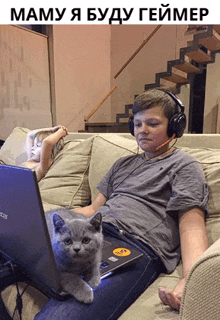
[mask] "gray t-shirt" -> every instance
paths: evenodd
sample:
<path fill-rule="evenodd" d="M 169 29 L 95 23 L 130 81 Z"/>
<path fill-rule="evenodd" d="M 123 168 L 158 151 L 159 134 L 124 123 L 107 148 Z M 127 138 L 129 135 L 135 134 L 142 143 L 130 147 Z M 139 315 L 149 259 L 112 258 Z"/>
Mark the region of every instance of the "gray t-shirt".
<path fill-rule="evenodd" d="M 189 155 L 179 150 L 175 149 L 172 153 L 148 161 L 143 154 L 129 156 L 118 159 L 111 168 L 98 185 L 97 188 L 107 199 L 106 204 L 99 209 L 103 216 L 103 221 L 114 225 L 120 229 L 124 230 L 151 247 L 156 254 L 160 257 L 169 273 L 173 271 L 179 262 L 180 258 L 180 245 L 178 221 L 178 211 L 185 211 L 197 206 L 204 210 L 207 214 L 208 188 L 203 173 L 197 161 Z"/>

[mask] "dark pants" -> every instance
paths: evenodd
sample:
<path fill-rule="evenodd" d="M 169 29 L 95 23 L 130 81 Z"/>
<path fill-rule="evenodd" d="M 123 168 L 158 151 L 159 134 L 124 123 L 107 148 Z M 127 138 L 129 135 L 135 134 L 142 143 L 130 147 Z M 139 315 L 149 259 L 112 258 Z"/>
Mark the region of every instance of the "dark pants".
<path fill-rule="evenodd" d="M 109 241 L 113 241 L 117 238 L 124 242 L 125 247 L 135 248 L 143 253 L 143 257 L 135 263 L 129 266 L 119 269 L 110 276 L 102 280 L 101 284 L 94 290 L 94 301 L 90 304 L 84 304 L 79 302 L 74 298 L 64 301 L 58 301 L 54 299 L 50 299 L 44 306 L 42 310 L 37 314 L 34 320 L 101 320 L 112 320 L 117 319 L 146 289 L 158 276 L 160 273 L 165 271 L 163 265 L 160 260 L 149 247 L 127 234 L 122 236 L 115 227 L 103 223 L 103 232 L 105 240 Z"/>

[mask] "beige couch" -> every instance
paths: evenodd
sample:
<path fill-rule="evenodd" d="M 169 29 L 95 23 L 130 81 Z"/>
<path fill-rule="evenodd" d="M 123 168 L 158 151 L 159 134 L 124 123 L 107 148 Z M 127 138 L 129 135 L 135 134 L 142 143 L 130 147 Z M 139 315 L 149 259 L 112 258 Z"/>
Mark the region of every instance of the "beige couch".
<path fill-rule="evenodd" d="M 201 164 L 209 186 L 210 192 L 209 207 L 210 215 L 207 221 L 207 228 L 210 247 L 195 264 L 188 277 L 183 297 L 180 314 L 163 305 L 158 298 L 158 286 L 164 286 L 172 289 L 181 277 L 181 265 L 170 275 L 161 275 L 119 319 L 124 320 L 144 319 L 149 320 L 175 320 L 179 319 L 190 320 L 215 320 L 220 319 L 220 239 L 220 193 L 220 134 L 198 135 L 186 134 L 177 142 L 176 146 L 196 157 Z M 65 139 L 65 147 L 56 158 L 52 166 L 46 175 L 39 183 L 43 206 L 45 211 L 61 206 L 68 206 L 74 208 L 86 205 L 89 200 L 94 198 L 97 194 L 96 185 L 117 158 L 138 152 L 137 144 L 131 134 L 100 134 L 70 133 Z M 24 161 L 26 156 L 24 150 L 26 134 L 29 130 L 24 128 L 15 128 L 8 138 L 0 151 L 0 162 L 12 165 L 19 165 Z M 31 320 L 47 300 L 44 296 L 30 286 L 23 295 L 23 320 Z M 2 292 L 3 299 L 10 313 L 13 313 L 16 290 L 13 285 Z"/>

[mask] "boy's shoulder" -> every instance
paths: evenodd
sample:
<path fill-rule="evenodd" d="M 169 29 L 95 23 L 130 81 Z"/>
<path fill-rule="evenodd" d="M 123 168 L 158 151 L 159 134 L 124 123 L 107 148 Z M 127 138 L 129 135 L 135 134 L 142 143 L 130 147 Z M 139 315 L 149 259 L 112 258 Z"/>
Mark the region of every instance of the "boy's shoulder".
<path fill-rule="evenodd" d="M 178 168 L 179 168 L 191 165 L 190 166 L 190 167 L 193 166 L 194 168 L 199 167 L 201 168 L 201 164 L 199 162 L 195 157 L 188 153 L 183 150 L 176 148 L 173 154 L 172 160 L 175 167 Z"/>
<path fill-rule="evenodd" d="M 178 148 L 175 148 L 175 152 L 174 153 L 177 159 L 178 157 L 180 160 L 188 162 L 189 161 L 198 162 L 195 157 L 183 150 Z"/>

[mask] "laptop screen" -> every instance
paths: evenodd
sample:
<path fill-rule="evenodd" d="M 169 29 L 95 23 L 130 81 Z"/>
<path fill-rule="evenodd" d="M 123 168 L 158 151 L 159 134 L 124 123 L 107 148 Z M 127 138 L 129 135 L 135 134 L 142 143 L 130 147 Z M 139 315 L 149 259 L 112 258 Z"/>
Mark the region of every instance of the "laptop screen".
<path fill-rule="evenodd" d="M 52 250 L 49 236 L 37 182 L 35 172 L 28 169 L 12 166 L 0 165 L 0 250 L 8 255 L 21 269 L 25 273 L 38 285 L 46 286 L 59 292 L 60 288 L 58 274 Z"/>

